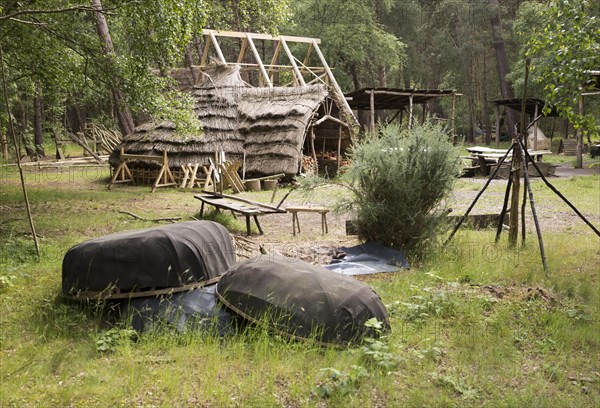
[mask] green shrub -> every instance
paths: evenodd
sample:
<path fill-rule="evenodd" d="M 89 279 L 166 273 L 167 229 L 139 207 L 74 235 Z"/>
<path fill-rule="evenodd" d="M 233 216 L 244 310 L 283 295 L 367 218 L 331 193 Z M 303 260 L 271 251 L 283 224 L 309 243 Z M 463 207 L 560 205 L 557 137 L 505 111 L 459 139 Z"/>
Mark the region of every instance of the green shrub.
<path fill-rule="evenodd" d="M 460 150 L 449 142 L 447 135 L 440 126 L 427 123 L 408 130 L 402 130 L 393 124 L 383 128 L 378 135 L 356 142 L 352 148 L 350 165 L 345 177 L 352 194 L 345 205 L 355 211 L 357 231 L 362 239 L 372 241 L 380 241 L 386 246 L 404 250 L 409 257 L 417 260 L 435 243 L 436 235 L 446 223 L 446 210 L 444 200 L 450 193 L 460 171 Z"/>

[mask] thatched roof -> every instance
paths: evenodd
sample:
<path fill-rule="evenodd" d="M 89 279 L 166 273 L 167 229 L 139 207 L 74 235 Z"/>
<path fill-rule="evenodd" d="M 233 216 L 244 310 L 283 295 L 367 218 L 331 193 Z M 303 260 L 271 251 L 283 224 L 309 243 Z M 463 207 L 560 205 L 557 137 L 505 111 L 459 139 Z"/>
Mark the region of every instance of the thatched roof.
<path fill-rule="evenodd" d="M 308 127 L 314 113 L 329 94 L 323 85 L 301 87 L 251 88 L 243 90 L 239 106 L 240 116 L 239 130 L 245 137 L 244 148 L 246 152 L 246 171 L 251 172 L 272 174 L 281 173 L 296 174 L 299 170 L 300 160 L 302 156 L 302 148 Z"/>
<path fill-rule="evenodd" d="M 183 138 L 177 135 L 172 124 L 168 123 L 142 125 L 125 138 L 123 145 L 126 152 L 138 154 L 161 154 L 166 148 L 172 166 L 193 162 L 204 164 L 217 151 L 224 151 L 229 159 L 240 160 L 246 152 L 246 171 L 250 173 L 273 174 L 279 173 L 298 174 L 304 140 L 313 115 L 329 95 L 325 85 L 294 87 L 252 88 L 241 79 L 239 66 L 213 65 L 204 71 L 204 81 L 190 92 L 196 101 L 196 111 L 203 128 L 203 136 Z"/>

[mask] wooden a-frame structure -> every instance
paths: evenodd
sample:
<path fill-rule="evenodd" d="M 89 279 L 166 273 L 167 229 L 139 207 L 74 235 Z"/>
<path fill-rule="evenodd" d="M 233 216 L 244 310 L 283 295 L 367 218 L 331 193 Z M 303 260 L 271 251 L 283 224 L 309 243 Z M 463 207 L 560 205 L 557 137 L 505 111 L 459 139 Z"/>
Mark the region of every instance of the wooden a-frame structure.
<path fill-rule="evenodd" d="M 314 38 L 279 35 L 275 36 L 265 34 L 242 32 L 220 31 L 204 29 L 202 33 L 204 41 L 204 48 L 199 67 L 201 71 L 210 63 L 211 51 L 214 57 L 219 63 L 229 65 L 238 65 L 247 70 L 258 71 L 259 77 L 258 86 L 270 88 L 276 87 L 275 80 L 276 75 L 283 72 L 291 72 L 292 80 L 282 86 L 305 86 L 320 83 L 326 84 L 347 120 L 354 126 L 358 123 L 322 52 L 319 47 L 320 39 Z M 237 39 L 240 44 L 235 60 L 226 58 L 220 42 L 226 39 Z M 257 41 L 272 43 L 272 49 L 271 62 L 265 63 L 257 46 Z M 302 59 L 296 58 L 289 45 L 303 45 L 306 49 Z M 314 66 L 309 65 L 314 51 L 318 64 Z M 281 61 L 284 57 L 288 60 L 288 65 Z"/>

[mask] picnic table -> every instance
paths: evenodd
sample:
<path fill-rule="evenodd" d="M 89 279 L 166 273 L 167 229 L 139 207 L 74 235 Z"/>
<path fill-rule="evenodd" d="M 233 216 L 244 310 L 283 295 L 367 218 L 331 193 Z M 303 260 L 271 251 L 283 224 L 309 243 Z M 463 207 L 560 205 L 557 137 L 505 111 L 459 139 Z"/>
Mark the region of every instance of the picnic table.
<path fill-rule="evenodd" d="M 260 215 L 280 213 L 286 213 L 286 210 L 266 204 L 238 197 L 205 191 L 201 194 L 196 194 L 194 197 L 202 202 L 199 216 L 203 216 L 205 204 L 213 206 L 217 209 L 230 210 L 235 217 L 236 213 L 243 215 L 246 220 L 247 235 L 251 237 L 251 224 L 250 217 L 252 217 L 261 235 L 264 234 L 259 222 L 258 217 Z"/>
<path fill-rule="evenodd" d="M 490 167 L 497 165 L 501 158 L 505 156 L 507 151 L 506 149 L 496 149 L 480 146 L 475 146 L 473 147 L 468 147 L 467 150 L 470 154 L 470 156 L 461 156 L 461 159 L 472 161 L 472 165 L 466 167 L 469 169 L 474 169 L 479 165 L 482 175 L 489 175 Z M 537 162 L 541 161 L 544 155 L 551 154 L 553 153 L 548 150 L 528 150 L 530 157 Z M 510 162 L 512 158 L 510 155 L 506 158 L 506 162 Z"/>

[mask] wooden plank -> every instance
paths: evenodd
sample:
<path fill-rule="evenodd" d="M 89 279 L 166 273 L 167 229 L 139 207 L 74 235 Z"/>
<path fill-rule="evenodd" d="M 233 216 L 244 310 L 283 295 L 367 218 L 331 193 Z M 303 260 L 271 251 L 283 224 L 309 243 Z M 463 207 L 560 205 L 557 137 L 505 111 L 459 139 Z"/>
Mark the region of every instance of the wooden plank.
<path fill-rule="evenodd" d="M 240 197 L 233 196 L 229 195 L 216 193 L 204 190 L 203 189 L 203 193 L 204 193 L 217 198 L 228 198 L 233 200 L 242 202 L 266 209 L 274 211 L 280 213 L 285 213 L 286 210 L 263 203 L 258 202 Z M 196 195 L 196 197 L 198 196 L 200 195 Z"/>
<path fill-rule="evenodd" d="M 329 208 L 323 207 L 315 207 L 295 206 L 290 206 L 286 208 L 286 211 L 291 212 L 316 212 L 320 213 L 325 212 L 329 212 L 330 210 Z"/>
<path fill-rule="evenodd" d="M 302 37 L 294 36 L 287 36 L 283 35 L 277 36 L 273 36 L 268 34 L 250 33 L 253 39 L 262 40 L 266 40 L 277 41 L 282 38 L 289 42 L 306 43 L 310 44 L 316 41 L 319 45 L 321 42 L 321 40 L 317 38 Z M 211 35 L 211 33 L 215 36 L 223 37 L 238 38 L 245 38 L 248 33 L 244 32 L 223 31 L 219 31 L 210 29 L 203 29 L 201 33 L 205 36 Z"/>

